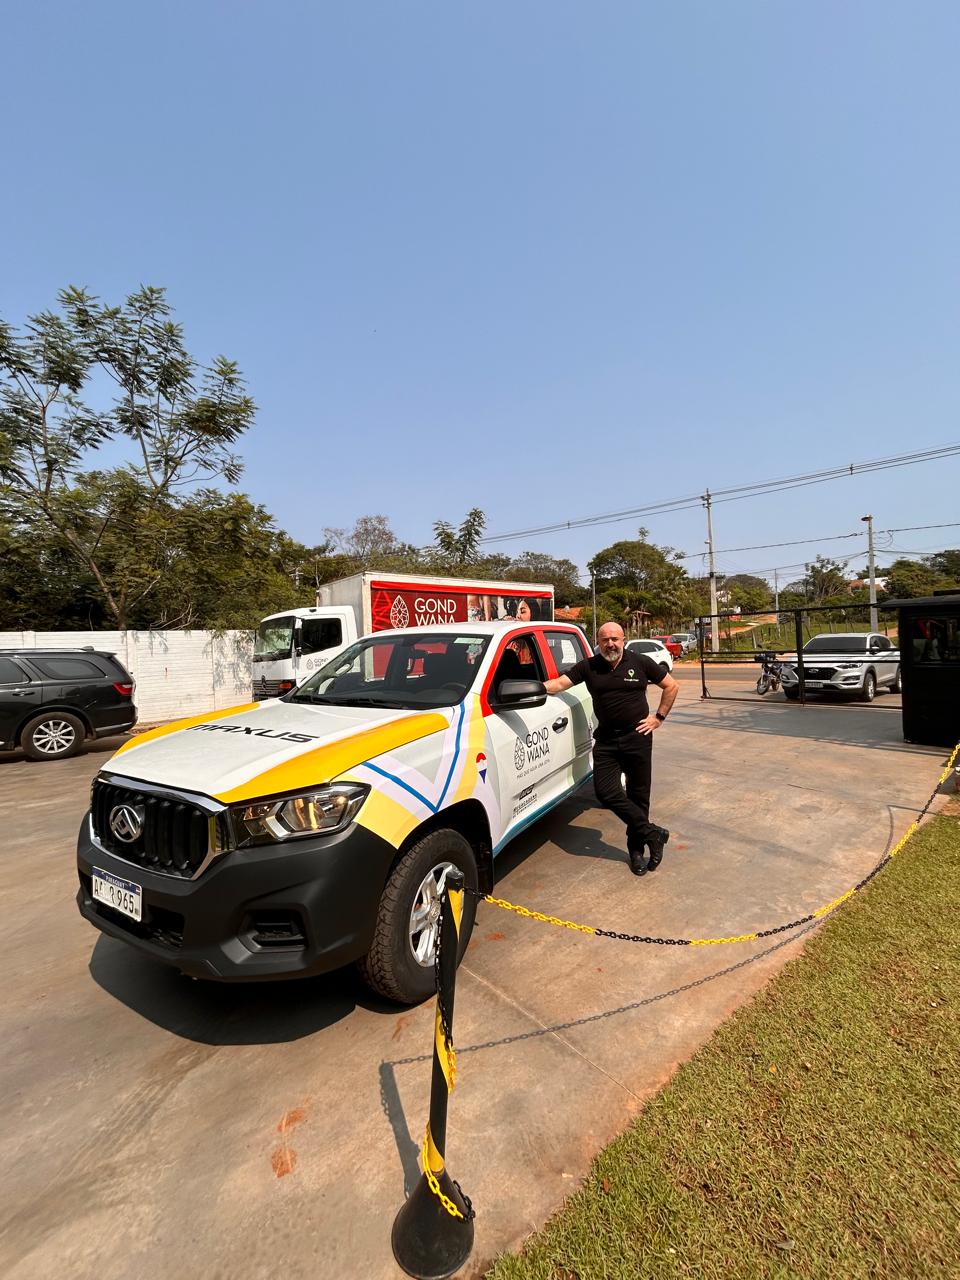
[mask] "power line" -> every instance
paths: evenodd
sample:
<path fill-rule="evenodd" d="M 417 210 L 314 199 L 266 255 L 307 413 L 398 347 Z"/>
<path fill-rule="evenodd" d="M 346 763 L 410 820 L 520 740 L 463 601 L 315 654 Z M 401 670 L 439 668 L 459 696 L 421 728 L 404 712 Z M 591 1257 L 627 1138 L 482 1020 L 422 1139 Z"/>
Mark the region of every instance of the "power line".
<path fill-rule="evenodd" d="M 725 549 L 718 549 L 715 554 L 730 554 L 746 550 L 767 549 L 790 546 L 796 546 L 856 538 L 867 538 L 866 530 L 840 535 L 832 535 L 764 544 L 755 544 Z M 915 531 L 944 528 L 960 528 L 960 522 L 949 523 L 876 530 L 877 534 L 891 534 L 906 531 Z M 676 559 L 695 559 L 707 553 L 701 551 L 683 554 Z"/>
<path fill-rule="evenodd" d="M 712 491 L 711 496 L 714 502 L 727 502 L 822 483 L 828 480 L 905 466 L 952 456 L 960 453 L 960 442 L 931 449 L 832 468 L 822 471 L 729 487 Z M 699 494 L 683 497 L 644 506 L 499 534 L 491 534 L 480 540 L 484 543 L 500 542 L 572 529 L 614 523 L 644 515 L 663 514 L 699 506 L 703 500 Z"/>

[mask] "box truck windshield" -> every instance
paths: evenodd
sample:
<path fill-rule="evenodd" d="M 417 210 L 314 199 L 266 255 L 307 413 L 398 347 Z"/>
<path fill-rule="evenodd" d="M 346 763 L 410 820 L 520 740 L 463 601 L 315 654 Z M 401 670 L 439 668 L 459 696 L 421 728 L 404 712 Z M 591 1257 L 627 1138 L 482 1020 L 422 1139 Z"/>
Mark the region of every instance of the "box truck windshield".
<path fill-rule="evenodd" d="M 254 648 L 254 661 L 271 661 L 290 657 L 294 631 L 294 617 L 280 617 L 262 622 L 258 628 Z"/>

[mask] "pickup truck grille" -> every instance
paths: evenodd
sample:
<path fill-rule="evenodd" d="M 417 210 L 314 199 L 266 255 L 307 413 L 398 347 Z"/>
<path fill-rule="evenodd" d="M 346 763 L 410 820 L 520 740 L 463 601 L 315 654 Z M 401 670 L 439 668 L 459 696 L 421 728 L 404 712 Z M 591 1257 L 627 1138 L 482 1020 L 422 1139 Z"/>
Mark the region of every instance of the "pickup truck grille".
<path fill-rule="evenodd" d="M 209 852 L 209 815 L 201 808 L 181 799 L 145 792 L 95 779 L 92 791 L 91 816 L 94 834 L 102 846 L 120 858 L 154 872 L 190 879 L 198 872 Z M 129 806 L 140 820 L 141 830 L 135 840 L 121 840 L 111 825 L 110 816 L 120 806 Z"/>

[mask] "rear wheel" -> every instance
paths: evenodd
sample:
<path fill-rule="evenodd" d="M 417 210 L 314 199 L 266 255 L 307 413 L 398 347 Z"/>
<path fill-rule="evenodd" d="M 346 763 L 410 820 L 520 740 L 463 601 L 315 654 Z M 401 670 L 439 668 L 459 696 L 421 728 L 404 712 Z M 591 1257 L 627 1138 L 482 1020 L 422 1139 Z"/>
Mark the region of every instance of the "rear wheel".
<path fill-rule="evenodd" d="M 477 868 L 472 846 L 459 832 L 444 829 L 430 833 L 404 854 L 388 879 L 381 898 L 373 940 L 369 953 L 360 962 L 361 973 L 370 987 L 387 998 L 402 1004 L 416 1004 L 429 997 L 435 990 L 434 956 L 440 920 L 440 908 L 447 875 L 455 868 L 463 872 L 466 888 L 477 889 Z M 467 893 L 464 897 L 458 964 L 470 938 L 476 911 L 476 899 Z"/>
<path fill-rule="evenodd" d="M 902 680 L 901 669 L 898 665 L 894 681 L 891 686 L 891 692 L 897 694 L 902 694 Z"/>
<path fill-rule="evenodd" d="M 37 716 L 28 722 L 21 735 L 21 747 L 29 759 L 36 761 L 49 761 L 67 758 L 78 753 L 82 747 L 86 734 L 84 725 L 75 715 L 61 711 L 52 711 Z"/>
<path fill-rule="evenodd" d="M 868 703 L 872 702 L 876 695 L 877 684 L 875 675 L 868 671 L 865 676 L 863 684 L 859 693 L 859 697 L 861 701 Z"/>

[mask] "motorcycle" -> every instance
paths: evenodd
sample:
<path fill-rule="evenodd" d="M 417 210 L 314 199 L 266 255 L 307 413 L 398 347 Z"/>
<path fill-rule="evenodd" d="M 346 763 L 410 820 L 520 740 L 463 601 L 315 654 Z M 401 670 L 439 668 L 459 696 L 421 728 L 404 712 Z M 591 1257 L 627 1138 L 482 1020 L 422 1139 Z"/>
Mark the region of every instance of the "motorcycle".
<path fill-rule="evenodd" d="M 758 660 L 762 662 L 762 671 L 757 681 L 756 688 L 757 693 L 762 696 L 768 692 L 778 692 L 782 686 L 782 680 L 783 664 L 774 652 L 765 652 L 760 655 Z"/>

